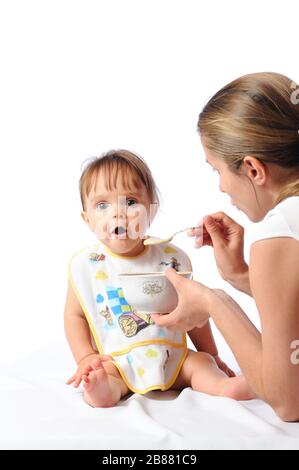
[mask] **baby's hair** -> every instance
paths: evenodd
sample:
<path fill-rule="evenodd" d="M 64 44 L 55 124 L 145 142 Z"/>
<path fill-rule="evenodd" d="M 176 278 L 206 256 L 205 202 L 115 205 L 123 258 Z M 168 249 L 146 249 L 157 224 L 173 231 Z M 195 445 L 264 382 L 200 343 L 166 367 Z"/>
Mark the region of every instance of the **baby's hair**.
<path fill-rule="evenodd" d="M 198 129 L 206 147 L 226 162 L 232 171 L 238 172 L 245 156 L 250 155 L 265 163 L 271 163 L 285 168 L 285 185 L 278 197 L 277 203 L 289 196 L 299 194 L 299 103 L 291 98 L 294 93 L 294 82 L 286 76 L 276 73 L 264 72 L 245 75 L 226 85 L 213 96 L 204 107 L 199 116 Z"/>
<path fill-rule="evenodd" d="M 106 185 L 108 191 L 117 188 L 118 177 L 122 176 L 122 183 L 126 189 L 130 190 L 132 185 L 137 189 L 141 189 L 143 184 L 149 197 L 150 204 L 160 204 L 159 191 L 147 163 L 138 155 L 128 150 L 120 149 L 118 150 L 111 150 L 103 154 L 99 157 L 95 157 L 88 160 L 88 163 L 85 167 L 80 177 L 79 186 L 81 201 L 83 210 L 85 210 L 85 199 L 89 194 L 92 188 L 96 183 L 99 172 L 103 172 Z"/>

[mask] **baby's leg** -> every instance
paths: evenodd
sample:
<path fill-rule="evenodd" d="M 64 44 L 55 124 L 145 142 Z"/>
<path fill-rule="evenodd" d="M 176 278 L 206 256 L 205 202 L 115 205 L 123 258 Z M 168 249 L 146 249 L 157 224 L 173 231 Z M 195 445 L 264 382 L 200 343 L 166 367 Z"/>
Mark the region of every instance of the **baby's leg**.
<path fill-rule="evenodd" d="M 92 370 L 88 375 L 83 376 L 84 396 L 85 401 L 92 407 L 111 407 L 117 404 L 121 398 L 129 393 L 129 390 L 119 373 L 115 365 L 111 362 L 104 362 L 98 361 L 96 370 Z"/>
<path fill-rule="evenodd" d="M 185 387 L 191 386 L 193 390 L 198 391 L 212 395 L 229 397 L 238 400 L 248 400 L 257 397 L 247 382 L 244 376 L 233 377 L 229 377 L 222 371 L 218 367 L 213 357 L 209 354 L 202 352 L 197 352 L 189 350 L 188 354 L 185 360 L 178 377 L 172 388 L 180 390 Z"/>

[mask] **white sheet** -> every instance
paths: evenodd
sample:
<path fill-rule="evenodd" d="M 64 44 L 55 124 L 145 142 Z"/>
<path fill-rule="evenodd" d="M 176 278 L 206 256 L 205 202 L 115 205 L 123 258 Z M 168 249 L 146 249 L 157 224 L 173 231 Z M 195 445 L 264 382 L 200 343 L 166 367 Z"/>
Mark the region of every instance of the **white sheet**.
<path fill-rule="evenodd" d="M 175 392 L 152 392 L 144 396 L 132 395 L 114 408 L 104 409 L 94 409 L 85 404 L 82 398 L 82 392 L 64 384 L 74 371 L 74 362 L 64 341 L 58 341 L 27 358 L 11 365 L 0 368 L 0 449 L 210 449 L 261 449 L 272 448 L 299 449 L 299 423 L 284 423 L 277 418 L 271 408 L 260 400 L 237 402 L 232 399 L 213 397 L 186 388 L 179 394 Z"/>

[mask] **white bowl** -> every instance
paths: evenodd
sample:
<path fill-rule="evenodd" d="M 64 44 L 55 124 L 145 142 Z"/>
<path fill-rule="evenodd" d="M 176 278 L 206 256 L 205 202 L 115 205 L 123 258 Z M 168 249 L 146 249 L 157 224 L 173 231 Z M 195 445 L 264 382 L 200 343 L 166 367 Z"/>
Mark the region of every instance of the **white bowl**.
<path fill-rule="evenodd" d="M 176 290 L 167 278 L 164 272 L 153 272 L 151 273 L 125 273 L 119 274 L 126 301 L 138 312 L 147 314 L 154 313 L 168 313 L 175 309 L 178 301 Z M 177 274 L 189 279 L 192 279 L 192 272 L 177 272 Z"/>

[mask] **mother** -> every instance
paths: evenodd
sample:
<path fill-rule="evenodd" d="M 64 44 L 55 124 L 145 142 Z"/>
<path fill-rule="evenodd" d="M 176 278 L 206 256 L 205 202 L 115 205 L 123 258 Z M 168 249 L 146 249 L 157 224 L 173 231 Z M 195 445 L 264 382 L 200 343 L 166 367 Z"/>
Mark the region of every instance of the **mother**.
<path fill-rule="evenodd" d="M 225 86 L 210 99 L 199 116 L 198 127 L 207 161 L 220 175 L 220 190 L 230 196 L 233 204 L 246 214 L 251 221 L 258 222 L 255 238 L 251 246 L 249 267 L 245 262 L 243 252 L 244 229 L 221 211 L 203 218 L 201 245 L 213 246 L 215 259 L 221 277 L 237 289 L 254 298 L 261 319 L 261 332 L 258 331 L 237 303 L 223 290 L 209 288 L 198 282 L 185 279 L 177 275 L 174 270 L 167 270 L 167 276 L 177 290 L 179 300 L 177 308 L 168 315 L 160 316 L 154 315 L 155 322 L 162 326 L 179 328 L 185 331 L 203 326 L 210 316 L 233 351 L 246 378 L 256 393 L 270 405 L 283 421 L 299 421 L 299 155 L 299 96 L 297 85 L 286 77 L 276 73 L 257 73 L 244 76 Z M 198 237 L 198 230 L 189 235 Z"/>

